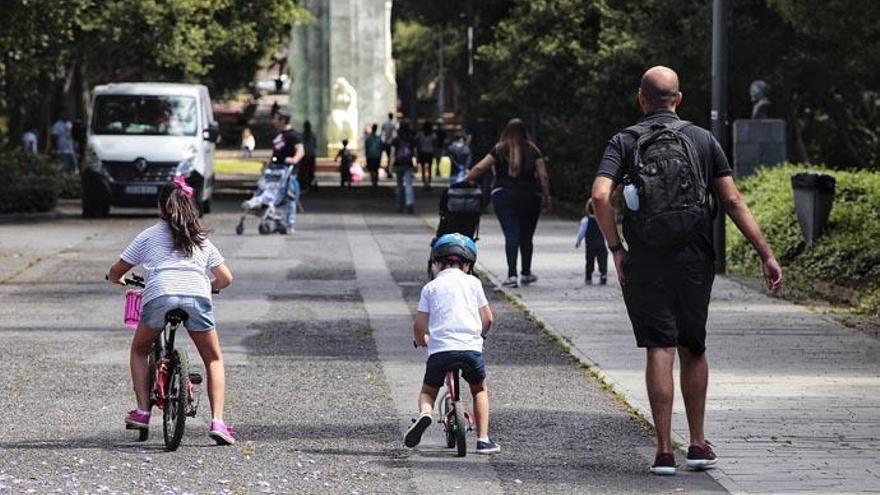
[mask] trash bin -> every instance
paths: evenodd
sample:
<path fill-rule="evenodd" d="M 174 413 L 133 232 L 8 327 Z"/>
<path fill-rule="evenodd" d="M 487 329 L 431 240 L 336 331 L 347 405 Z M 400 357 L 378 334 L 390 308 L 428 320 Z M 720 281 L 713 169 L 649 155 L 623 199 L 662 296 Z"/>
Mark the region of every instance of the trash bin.
<path fill-rule="evenodd" d="M 790 176 L 793 190 L 796 213 L 806 244 L 810 245 L 821 236 L 831 212 L 836 184 L 835 178 L 829 175 L 809 172 L 803 172 Z"/>

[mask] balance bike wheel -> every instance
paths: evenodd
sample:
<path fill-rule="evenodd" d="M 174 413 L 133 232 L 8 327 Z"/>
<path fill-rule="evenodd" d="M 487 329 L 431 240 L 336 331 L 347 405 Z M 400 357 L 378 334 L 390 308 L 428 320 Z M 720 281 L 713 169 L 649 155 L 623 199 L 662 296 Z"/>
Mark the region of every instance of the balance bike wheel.
<path fill-rule="evenodd" d="M 467 420 L 464 415 L 461 402 L 457 402 L 455 405 L 455 428 L 454 433 L 458 457 L 465 457 L 467 452 L 466 438 L 465 438 L 468 426 Z"/>
<path fill-rule="evenodd" d="M 447 395 L 444 399 L 443 403 L 444 405 L 442 414 L 445 419 L 444 428 L 447 448 L 455 448 L 456 444 L 455 419 L 454 414 L 451 418 L 447 416 L 448 412 L 452 410 L 452 399 Z"/>

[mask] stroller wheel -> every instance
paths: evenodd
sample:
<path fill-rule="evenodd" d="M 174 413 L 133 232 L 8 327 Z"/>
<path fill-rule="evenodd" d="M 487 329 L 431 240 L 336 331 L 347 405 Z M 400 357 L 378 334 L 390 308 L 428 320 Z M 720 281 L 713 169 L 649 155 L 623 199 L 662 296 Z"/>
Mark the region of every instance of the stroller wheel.
<path fill-rule="evenodd" d="M 237 235 L 242 235 L 244 232 L 244 227 L 243 223 L 240 223 L 236 226 L 235 231 Z"/>
<path fill-rule="evenodd" d="M 272 229 L 270 225 L 266 222 L 261 222 L 259 225 L 258 230 L 261 235 L 267 235 L 271 233 Z"/>

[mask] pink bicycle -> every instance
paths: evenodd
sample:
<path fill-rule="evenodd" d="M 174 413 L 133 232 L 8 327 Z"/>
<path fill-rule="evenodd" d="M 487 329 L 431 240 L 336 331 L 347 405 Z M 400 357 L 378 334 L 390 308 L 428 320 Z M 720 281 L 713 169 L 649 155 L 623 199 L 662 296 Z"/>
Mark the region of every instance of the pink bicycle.
<path fill-rule="evenodd" d="M 447 448 L 457 448 L 457 457 L 465 457 L 467 452 L 466 439 L 466 432 L 474 430 L 474 422 L 473 417 L 465 408 L 460 396 L 460 377 L 462 369 L 468 365 L 461 363 L 452 363 L 445 375 L 445 388 L 439 398 L 438 403 L 440 419 L 443 425 L 446 438 Z"/>
<path fill-rule="evenodd" d="M 195 417 L 198 409 L 199 397 L 197 386 L 202 383 L 202 377 L 199 373 L 189 372 L 187 352 L 173 348 L 177 329 L 188 320 L 189 315 L 181 309 L 174 309 L 165 314 L 165 327 L 153 344 L 149 359 L 150 405 L 158 407 L 163 413 L 163 433 L 166 450 L 173 451 L 179 447 L 184 433 L 186 416 Z M 140 313 L 141 300 L 139 291 L 128 290 L 126 294 L 125 321 L 127 326 L 136 328 Z M 124 279 L 126 285 L 141 288 L 145 286 L 143 278 L 137 275 Z M 149 436 L 149 429 L 130 426 L 126 428 L 139 430 L 138 441 L 146 441 Z"/>

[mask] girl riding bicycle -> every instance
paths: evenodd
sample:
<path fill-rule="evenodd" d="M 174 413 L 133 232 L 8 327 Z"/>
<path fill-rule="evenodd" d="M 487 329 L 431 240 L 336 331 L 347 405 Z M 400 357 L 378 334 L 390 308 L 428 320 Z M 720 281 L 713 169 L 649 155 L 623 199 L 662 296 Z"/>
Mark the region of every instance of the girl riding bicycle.
<path fill-rule="evenodd" d="M 181 176 L 164 186 L 159 194 L 158 205 L 161 221 L 137 235 L 109 271 L 108 280 L 124 285 L 124 275 L 137 265 L 143 265 L 146 278 L 146 286 L 143 292 L 141 317 L 131 345 L 130 364 L 133 385 L 137 401 L 137 408 L 129 412 L 125 419 L 126 426 L 145 430 L 149 425 L 151 410 L 149 392 L 148 357 L 152 345 L 164 328 L 166 312 L 179 307 L 189 315 L 185 325 L 204 363 L 207 373 L 208 393 L 212 414 L 209 436 L 219 444 L 228 445 L 235 443 L 234 429 L 223 422 L 225 375 L 223 359 L 215 326 L 211 293 L 229 286 L 234 279 L 218 250 L 207 237 L 207 231 L 199 223 L 199 212 L 192 199 L 193 190 Z"/>

